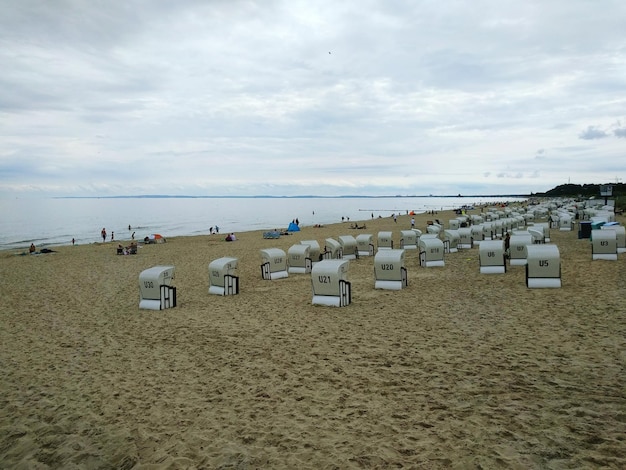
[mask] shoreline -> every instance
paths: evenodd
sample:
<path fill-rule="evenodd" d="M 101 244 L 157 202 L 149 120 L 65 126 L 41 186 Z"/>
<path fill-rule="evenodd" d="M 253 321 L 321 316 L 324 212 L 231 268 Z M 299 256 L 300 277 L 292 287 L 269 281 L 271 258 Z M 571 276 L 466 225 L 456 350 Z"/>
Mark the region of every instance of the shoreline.
<path fill-rule="evenodd" d="M 11 206 L 3 219 L 0 250 L 13 249 L 26 249 L 33 241 L 36 246 L 47 247 L 70 245 L 73 237 L 78 244 L 100 242 L 100 228 L 105 227 L 109 233 L 114 232 L 118 240 L 130 240 L 131 231 L 126 230 L 130 224 L 137 231 L 135 238 L 139 240 L 152 233 L 159 233 L 167 237 L 208 233 L 210 226 L 219 225 L 224 232 L 260 229 L 286 228 L 292 219 L 298 216 L 302 225 L 313 225 L 319 223 L 337 223 L 343 215 L 361 221 L 369 220 L 370 211 L 384 217 L 393 213 L 404 214 L 413 210 L 441 210 L 438 204 L 439 200 L 359 198 L 355 199 L 331 199 L 325 198 L 288 200 L 287 199 L 234 199 L 227 202 L 216 200 L 171 199 L 166 201 L 138 199 L 131 202 L 117 199 L 80 201 L 68 201 L 24 202 Z M 457 198 L 448 202 L 455 207 L 460 205 Z M 387 212 L 380 211 L 377 207 L 385 207 Z M 58 212 L 61 217 L 53 217 Z"/>
<path fill-rule="evenodd" d="M 114 245 L 128 243 L 132 241 L 143 247 L 145 239 L 117 238 L 113 240 L 101 241 L 95 241 L 88 243 L 77 243 L 73 245 L 69 242 L 56 244 L 57 243 L 42 243 L 39 247 L 50 249 L 64 247 L 71 248 L 71 247 L 95 245 Z M 360 222 L 368 223 L 368 221 L 384 219 L 393 217 L 392 216 L 380 216 L 374 219 L 369 218 L 361 219 L 352 219 L 341 222 L 335 222 L 327 224 L 321 224 L 321 226 L 300 224 L 300 228 L 321 228 L 334 225 L 341 226 L 345 224 Z M 229 232 L 212 233 L 195 234 L 176 235 L 164 238 L 168 239 L 173 239 L 195 237 L 226 237 Z M 286 231 L 288 227 L 282 229 L 278 228 L 270 229 L 260 229 L 256 228 L 246 230 L 236 231 L 235 234 L 257 232 L 261 233 L 273 230 Z M 27 255 L 29 246 L 27 245 L 36 239 L 24 241 L 25 244 L 20 253 L 13 253 L 16 255 Z M 6 248 L 0 247 L 0 253 L 13 250 L 20 251 L 20 249 L 14 248 Z M 422 215 L 428 215 L 428 211 L 414 211 L 415 217 Z M 364 212 L 371 212 L 371 209 L 363 209 Z M 382 209 L 375 209 L 379 212 L 388 210 Z M 402 217 L 411 217 L 403 213 Z M 448 212 L 446 211 L 436 211 L 439 212 Z M 392 208 L 389 212 L 393 212 Z"/>

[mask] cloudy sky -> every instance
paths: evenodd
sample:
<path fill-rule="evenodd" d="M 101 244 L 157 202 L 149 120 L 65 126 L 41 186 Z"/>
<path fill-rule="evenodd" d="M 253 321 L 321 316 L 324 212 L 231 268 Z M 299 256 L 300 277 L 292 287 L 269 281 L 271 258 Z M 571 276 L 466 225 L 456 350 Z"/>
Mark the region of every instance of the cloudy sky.
<path fill-rule="evenodd" d="M 544 191 L 563 183 L 601 183 L 621 181 L 626 177 L 626 8 L 625 0 L 553 0 L 547 1 L 419 0 L 241 0 L 0 0 L 0 196 L 48 195 L 87 196 L 150 194 L 230 195 L 344 195 L 506 194 Z"/>

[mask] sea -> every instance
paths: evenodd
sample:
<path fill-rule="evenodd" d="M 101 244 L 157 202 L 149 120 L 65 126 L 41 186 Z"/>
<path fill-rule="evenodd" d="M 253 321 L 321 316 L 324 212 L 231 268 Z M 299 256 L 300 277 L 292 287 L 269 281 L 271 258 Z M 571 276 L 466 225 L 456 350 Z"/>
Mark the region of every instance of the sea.
<path fill-rule="evenodd" d="M 88 244 L 102 241 L 101 230 L 105 227 L 108 240 L 130 240 L 133 234 L 136 240 L 142 240 L 147 236 L 158 233 L 164 237 L 207 235 L 212 227 L 222 233 L 262 230 L 286 229 L 291 222 L 297 219 L 301 226 L 336 223 L 343 221 L 362 221 L 380 217 L 390 217 L 394 214 L 403 215 L 413 211 L 417 213 L 455 209 L 465 206 L 494 205 L 502 203 L 524 201 L 521 197 L 490 196 L 486 197 L 408 197 L 402 196 L 374 197 L 196 197 L 143 196 L 139 197 L 67 198 L 28 198 L 0 199 L 0 250 L 27 249 L 32 242 L 39 248 L 76 244 Z"/>

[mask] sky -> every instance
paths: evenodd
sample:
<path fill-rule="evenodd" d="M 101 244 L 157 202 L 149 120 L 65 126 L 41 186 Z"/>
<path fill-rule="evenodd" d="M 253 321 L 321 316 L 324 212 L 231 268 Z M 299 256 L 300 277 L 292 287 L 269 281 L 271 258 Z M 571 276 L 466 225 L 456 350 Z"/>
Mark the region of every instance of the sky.
<path fill-rule="evenodd" d="M 103 196 L 159 194 L 224 196 L 243 195 L 495 195 L 540 193 L 561 184 L 616 183 L 626 178 L 626 5 L 624 0 L 490 0 L 343 0 L 175 0 L 0 0 L 0 197 Z"/>

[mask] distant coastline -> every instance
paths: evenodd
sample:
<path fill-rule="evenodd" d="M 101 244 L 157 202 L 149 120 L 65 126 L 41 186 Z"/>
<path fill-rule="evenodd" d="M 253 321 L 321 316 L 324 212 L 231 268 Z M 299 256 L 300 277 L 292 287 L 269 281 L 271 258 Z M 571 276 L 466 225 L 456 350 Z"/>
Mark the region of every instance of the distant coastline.
<path fill-rule="evenodd" d="M 358 194 L 326 196 L 306 194 L 300 195 L 229 195 L 179 195 L 157 194 L 102 196 L 52 196 L 51 199 L 227 199 L 340 199 L 363 198 L 379 199 L 384 198 L 457 198 L 469 199 L 484 198 L 524 198 L 522 199 L 564 197 L 577 198 L 600 197 L 602 186 L 610 186 L 612 190 L 612 197 L 617 199 L 623 198 L 626 193 L 626 184 L 617 182 L 604 185 L 596 184 L 566 184 L 557 186 L 547 191 L 532 192 L 528 194 L 442 194 L 404 195 L 400 194 L 392 195 L 362 195 Z"/>
<path fill-rule="evenodd" d="M 270 195 L 256 195 L 248 196 L 242 195 L 238 196 L 222 195 L 161 195 L 157 194 L 155 195 L 130 195 L 108 196 L 56 196 L 51 198 L 56 199 L 332 199 L 369 198 L 373 199 L 390 198 L 526 198 L 535 197 L 535 195 L 517 194 L 508 194 L 486 195 L 476 194 L 464 195 L 460 194 L 444 195 L 388 195 L 378 196 L 356 195 L 327 196 L 315 195 L 274 196 Z"/>

